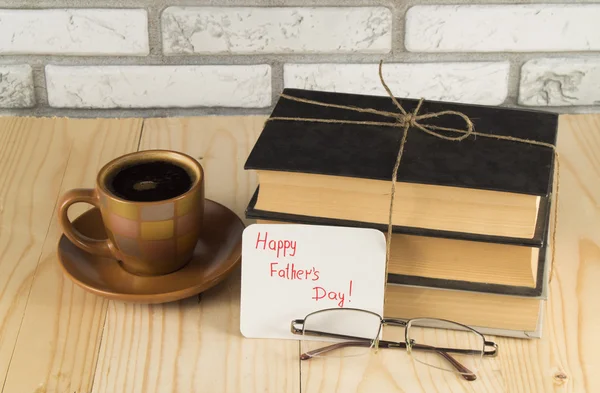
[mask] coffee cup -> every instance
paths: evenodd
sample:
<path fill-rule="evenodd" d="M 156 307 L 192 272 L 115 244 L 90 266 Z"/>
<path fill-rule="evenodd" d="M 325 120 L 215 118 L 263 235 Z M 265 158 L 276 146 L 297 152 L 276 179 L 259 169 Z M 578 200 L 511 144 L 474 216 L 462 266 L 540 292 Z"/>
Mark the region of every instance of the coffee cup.
<path fill-rule="evenodd" d="M 114 259 L 126 270 L 133 274 L 151 276 L 168 274 L 181 268 L 191 259 L 200 235 L 204 212 L 204 174 L 202 166 L 192 157 L 178 152 L 166 150 L 147 150 L 124 155 L 111 161 L 98 172 L 94 189 L 73 189 L 64 194 L 59 202 L 59 220 L 65 236 L 76 246 L 90 253 Z M 89 203 L 100 210 L 107 239 L 92 239 L 80 233 L 69 220 L 67 213 L 70 206 L 78 202 Z"/>

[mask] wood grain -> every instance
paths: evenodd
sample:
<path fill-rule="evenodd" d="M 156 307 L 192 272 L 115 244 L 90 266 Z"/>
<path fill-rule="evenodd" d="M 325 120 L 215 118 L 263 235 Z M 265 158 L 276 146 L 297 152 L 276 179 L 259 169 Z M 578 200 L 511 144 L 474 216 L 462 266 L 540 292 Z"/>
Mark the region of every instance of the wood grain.
<path fill-rule="evenodd" d="M 31 280 L 38 262 L 59 191 L 59 185 L 67 164 L 67 154 L 70 146 L 65 130 L 55 130 L 52 121 L 30 118 L 0 118 L 0 316 L 2 323 L 0 327 L 0 380 L 4 382 L 25 308 L 31 284 Z"/>
<path fill-rule="evenodd" d="M 363 358 L 298 360 L 299 348 L 295 341 L 244 339 L 239 332 L 239 270 L 226 281 L 201 296 L 170 304 L 149 306 L 107 301 L 84 292 L 62 277 L 56 262 L 55 247 L 61 232 L 54 216 L 56 200 L 62 192 L 75 187 L 91 187 L 98 168 L 110 158 L 137 149 L 141 120 L 89 120 L 0 118 L 0 355 L 0 378 L 5 393 L 174 392 L 461 392 L 575 392 L 600 392 L 600 337 L 597 333 L 600 320 L 600 169 L 600 115 L 562 115 L 560 121 L 561 187 L 555 275 L 551 284 L 542 340 L 531 340 L 491 337 L 501 345 L 498 358 L 486 359 L 478 380 L 470 384 L 450 373 L 416 364 L 403 351 L 385 350 Z M 207 172 L 207 197 L 223 203 L 244 218 L 244 209 L 257 184 L 254 174 L 243 170 L 243 164 L 262 127 L 264 116 L 179 119 L 146 119 L 140 149 L 165 148 L 186 152 L 200 159 Z M 404 330 L 390 327 L 384 334 L 400 340 Z M 70 216 L 75 216 L 86 207 L 75 205 Z"/>
<path fill-rule="evenodd" d="M 94 186 L 96 173 L 106 162 L 119 155 L 133 151 L 137 148 L 142 124 L 141 119 L 115 120 L 71 120 L 54 118 L 30 121 L 30 131 L 23 138 L 23 149 L 12 155 L 16 172 L 14 178 L 21 181 L 8 188 L 17 194 L 19 202 L 12 203 L 11 214 L 22 215 L 18 220 L 21 231 L 12 230 L 13 237 L 18 239 L 27 234 L 27 228 L 39 238 L 39 250 L 33 261 L 29 262 L 17 253 L 2 256 L 2 264 L 13 262 L 23 269 L 29 265 L 27 280 L 30 284 L 18 300 L 27 306 L 20 316 L 21 329 L 12 325 L 11 335 L 18 334 L 4 386 L 3 392 L 88 392 L 91 387 L 106 310 L 107 301 L 84 291 L 63 276 L 56 259 L 56 246 L 61 232 L 55 213 L 58 196 L 72 188 Z M 75 217 L 90 206 L 74 205 L 69 216 Z M 10 279 L 13 286 L 26 281 L 14 274 Z M 22 133 L 24 129 L 14 128 L 15 133 Z"/>
<path fill-rule="evenodd" d="M 323 359 L 301 363 L 302 392 L 472 392 L 600 392 L 600 336 L 597 332 L 600 325 L 600 304 L 597 300 L 600 293 L 600 153 L 600 115 L 567 115 L 560 118 L 558 149 L 561 157 L 561 170 L 558 232 L 554 278 L 551 283 L 549 300 L 546 304 L 547 313 L 544 326 L 543 338 L 532 340 L 490 337 L 499 343 L 500 350 L 498 358 L 485 360 L 485 365 L 477 381 L 470 383 L 463 381 L 449 373 L 428 368 L 412 362 L 407 354 L 382 349 L 378 355 L 360 359 L 347 359 L 342 362 L 336 359 Z"/>
<path fill-rule="evenodd" d="M 202 294 L 201 299 L 193 298 L 168 304 L 149 306 L 111 302 L 104 331 L 93 391 L 100 393 L 127 392 L 159 393 L 170 392 L 293 392 L 299 390 L 298 342 L 244 339 L 239 332 L 239 313 L 240 279 L 238 271 L 218 286 Z M 205 170 L 206 178 L 206 197 L 226 205 L 243 218 L 245 208 L 256 186 L 255 175 L 242 169 L 244 162 L 262 128 L 264 117 L 215 117 L 188 119 L 146 119 L 140 150 L 161 148 L 181 151 L 199 159 Z"/>

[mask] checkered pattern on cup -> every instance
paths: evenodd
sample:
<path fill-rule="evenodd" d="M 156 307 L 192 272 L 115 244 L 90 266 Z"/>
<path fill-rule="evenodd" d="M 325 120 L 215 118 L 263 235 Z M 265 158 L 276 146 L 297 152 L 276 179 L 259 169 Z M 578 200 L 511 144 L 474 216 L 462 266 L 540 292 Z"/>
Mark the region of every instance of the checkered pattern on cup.
<path fill-rule="evenodd" d="M 108 235 L 120 252 L 131 258 L 160 262 L 166 259 L 188 259 L 194 250 L 200 230 L 201 213 L 200 209 L 201 203 L 200 193 L 198 192 L 180 200 L 161 203 L 156 202 L 146 205 L 120 201 L 101 195 L 102 213 Z"/>

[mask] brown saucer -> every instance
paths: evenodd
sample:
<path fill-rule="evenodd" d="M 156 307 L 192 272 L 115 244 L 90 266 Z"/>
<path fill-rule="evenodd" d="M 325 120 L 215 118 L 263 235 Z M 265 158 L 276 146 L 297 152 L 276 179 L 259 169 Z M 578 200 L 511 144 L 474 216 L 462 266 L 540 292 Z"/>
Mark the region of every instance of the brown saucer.
<path fill-rule="evenodd" d="M 222 281 L 239 262 L 241 255 L 241 242 L 244 225 L 237 215 L 222 205 L 207 199 L 205 203 L 205 211 L 202 234 L 196 246 L 192 260 L 180 270 L 166 275 L 149 277 L 134 275 L 124 270 L 116 260 L 89 254 L 74 245 L 62 234 L 58 246 L 58 256 L 60 265 L 67 276 L 84 289 L 100 296 L 122 301 L 144 303 L 163 303 L 177 300 L 195 295 L 212 287 Z M 93 238 L 102 239 L 106 237 L 99 209 L 93 208 L 80 216 L 72 223 L 83 234 Z"/>

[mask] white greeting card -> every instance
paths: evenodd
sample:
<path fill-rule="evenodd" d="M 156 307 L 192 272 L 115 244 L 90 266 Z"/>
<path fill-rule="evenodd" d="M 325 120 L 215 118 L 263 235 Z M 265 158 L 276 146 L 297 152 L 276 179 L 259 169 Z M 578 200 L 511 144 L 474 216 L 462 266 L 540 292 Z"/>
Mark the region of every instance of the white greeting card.
<path fill-rule="evenodd" d="M 291 224 L 255 224 L 247 227 L 243 233 L 240 329 L 244 337 L 296 339 L 301 338 L 290 332 L 291 320 L 302 319 L 309 313 L 326 308 L 355 308 L 367 310 L 383 315 L 385 280 L 385 238 L 382 232 L 373 229 Z"/>

